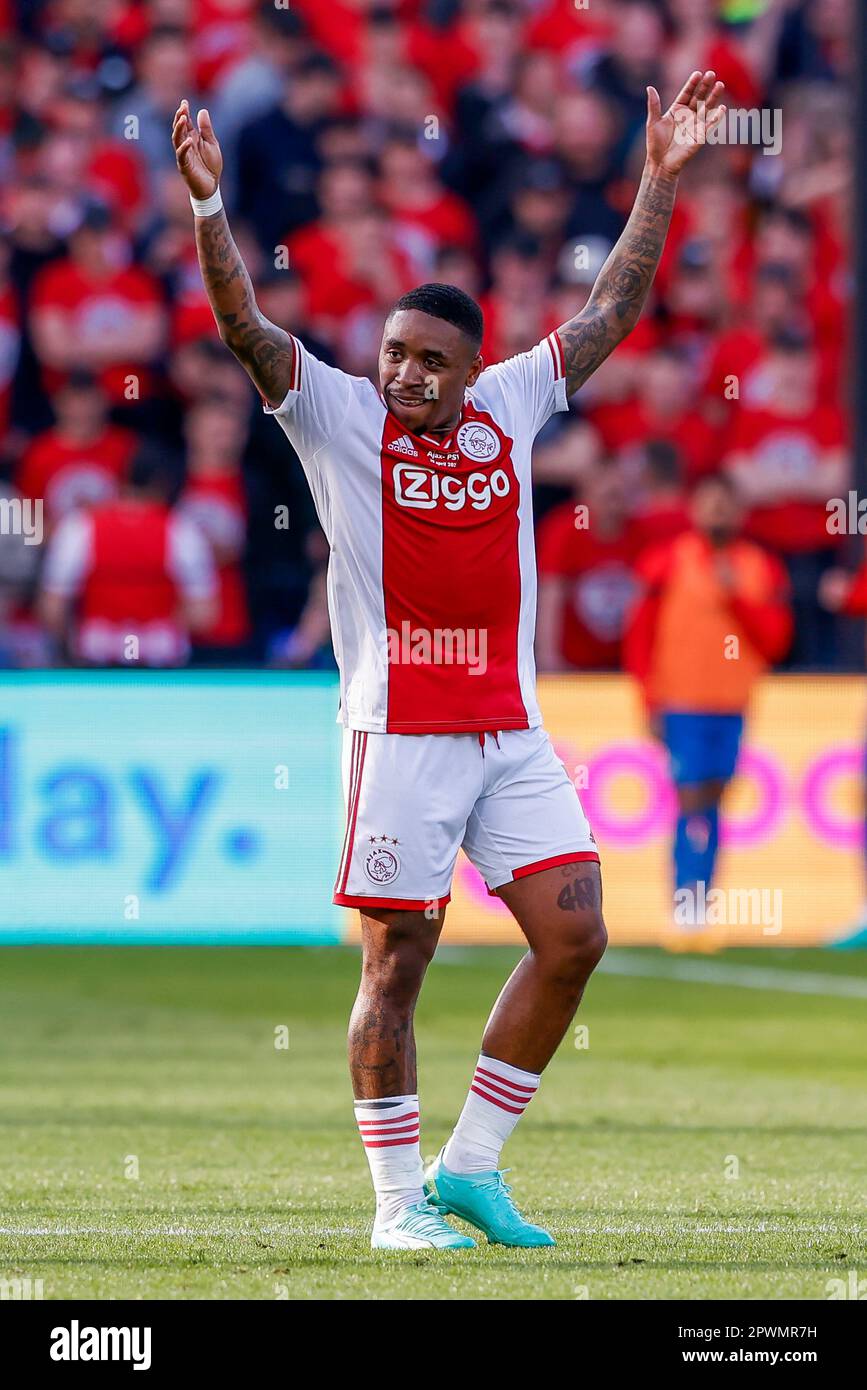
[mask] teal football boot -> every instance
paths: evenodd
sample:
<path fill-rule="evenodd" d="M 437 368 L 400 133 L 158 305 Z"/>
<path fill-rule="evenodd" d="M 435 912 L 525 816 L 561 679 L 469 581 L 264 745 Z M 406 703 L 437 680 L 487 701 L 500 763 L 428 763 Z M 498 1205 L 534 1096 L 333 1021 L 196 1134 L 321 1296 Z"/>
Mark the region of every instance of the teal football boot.
<path fill-rule="evenodd" d="M 441 1213 L 427 1200 L 423 1199 L 404 1210 L 396 1221 L 387 1226 L 374 1226 L 370 1248 L 391 1250 L 432 1248 L 441 1249 L 474 1248 L 477 1244 L 471 1237 L 461 1234 L 448 1224 Z"/>
<path fill-rule="evenodd" d="M 444 1213 L 458 1216 L 484 1233 L 490 1243 L 516 1247 L 531 1247 L 554 1246 L 556 1242 L 547 1230 L 525 1220 L 517 1209 L 511 1196 L 511 1188 L 504 1182 L 504 1171 L 493 1171 L 460 1175 L 451 1172 L 443 1166 L 443 1149 L 425 1173 L 425 1190 L 431 1203 Z"/>

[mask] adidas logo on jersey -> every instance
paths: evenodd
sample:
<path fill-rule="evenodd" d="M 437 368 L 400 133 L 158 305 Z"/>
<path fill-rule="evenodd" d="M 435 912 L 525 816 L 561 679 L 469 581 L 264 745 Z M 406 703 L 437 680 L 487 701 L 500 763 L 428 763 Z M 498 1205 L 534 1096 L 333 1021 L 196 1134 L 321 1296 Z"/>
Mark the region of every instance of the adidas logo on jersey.
<path fill-rule="evenodd" d="M 392 443 L 389 447 L 390 451 L 399 453 L 413 457 L 418 457 L 418 451 L 413 444 L 408 435 L 404 435 Z"/>

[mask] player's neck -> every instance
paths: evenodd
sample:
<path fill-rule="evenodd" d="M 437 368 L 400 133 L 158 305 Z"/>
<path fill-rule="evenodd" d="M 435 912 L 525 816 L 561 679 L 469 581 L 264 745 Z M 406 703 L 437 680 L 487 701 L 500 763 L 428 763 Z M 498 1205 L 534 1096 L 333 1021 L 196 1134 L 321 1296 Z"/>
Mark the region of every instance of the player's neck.
<path fill-rule="evenodd" d="M 460 409 L 446 422 L 429 426 L 424 430 L 424 434 L 433 437 L 438 437 L 446 438 L 452 434 L 460 422 L 462 412 Z"/>

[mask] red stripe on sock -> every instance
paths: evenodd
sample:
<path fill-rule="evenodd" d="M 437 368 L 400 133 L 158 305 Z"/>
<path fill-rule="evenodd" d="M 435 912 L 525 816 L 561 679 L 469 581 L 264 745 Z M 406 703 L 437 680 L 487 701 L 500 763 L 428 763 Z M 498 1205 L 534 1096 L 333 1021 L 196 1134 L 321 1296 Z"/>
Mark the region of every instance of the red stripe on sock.
<path fill-rule="evenodd" d="M 512 1081 L 495 1073 L 491 1073 L 480 1066 L 477 1066 L 475 1075 L 484 1077 L 496 1082 L 501 1085 L 509 1087 L 518 1092 L 525 1092 L 528 1099 L 532 1097 L 538 1087 L 530 1087 Z"/>
<path fill-rule="evenodd" d="M 511 1101 L 525 1109 L 531 1097 L 514 1094 L 510 1091 L 499 1086 L 477 1075 L 474 1079 L 474 1084 L 484 1088 L 493 1092 L 507 1100 Z"/>
<path fill-rule="evenodd" d="M 366 1128 L 360 1131 L 363 1142 L 369 1137 L 384 1136 L 393 1136 L 397 1134 L 404 1134 L 413 1130 L 418 1131 L 419 1125 L 416 1119 L 405 1126 L 393 1126 L 385 1128 Z"/>
<path fill-rule="evenodd" d="M 419 1135 L 417 1132 L 414 1137 L 403 1138 L 399 1139 L 381 1140 L 370 1143 L 363 1141 L 365 1147 L 376 1148 L 414 1144 L 419 1141 Z"/>
<path fill-rule="evenodd" d="M 492 1104 L 513 1114 L 522 1115 L 526 1107 L 523 1106 L 519 1108 L 507 1105 L 494 1097 L 488 1095 L 473 1084 L 470 1088 L 470 1090 Z"/>

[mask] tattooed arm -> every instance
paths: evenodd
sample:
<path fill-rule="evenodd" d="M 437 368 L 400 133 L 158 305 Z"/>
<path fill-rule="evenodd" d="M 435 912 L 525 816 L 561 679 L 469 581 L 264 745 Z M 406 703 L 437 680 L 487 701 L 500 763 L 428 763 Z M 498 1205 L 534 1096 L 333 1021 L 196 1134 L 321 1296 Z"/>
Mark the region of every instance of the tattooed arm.
<path fill-rule="evenodd" d="M 667 235 L 677 188 L 677 177 L 646 166 L 632 214 L 622 235 L 599 274 L 588 302 L 579 314 L 558 329 L 566 360 L 567 393 L 571 395 L 581 386 L 636 324 L 648 295 Z"/>
<path fill-rule="evenodd" d="M 259 391 L 272 406 L 282 404 L 291 383 L 294 350 L 290 335 L 267 319 L 259 311 L 250 277 L 229 229 L 227 215 L 223 208 L 207 217 L 195 216 L 195 236 L 201 274 L 221 338 L 243 365 Z M 174 116 L 172 136 L 178 168 L 194 198 L 206 199 L 216 191 L 223 164 L 222 155 L 207 110 L 199 111 L 196 128 L 191 121 L 188 101 L 184 98 Z"/>
<path fill-rule="evenodd" d="M 201 272 L 221 338 L 242 364 L 258 389 L 271 405 L 280 405 L 286 397 L 292 375 L 294 350 L 290 335 L 262 315 L 257 306 L 251 280 L 231 233 L 225 210 L 221 209 L 210 217 L 195 217 L 195 236 Z"/>
<path fill-rule="evenodd" d="M 670 224 L 680 171 L 706 140 L 707 132 L 721 121 L 727 109 L 719 104 L 724 84 L 714 81 L 714 72 L 694 72 L 671 107 L 663 114 L 656 88 L 648 88 L 647 160 L 636 201 L 624 232 L 600 272 L 588 302 L 577 316 L 559 328 L 559 335 L 564 348 L 568 394 L 575 393 L 637 323 L 655 275 Z"/>

